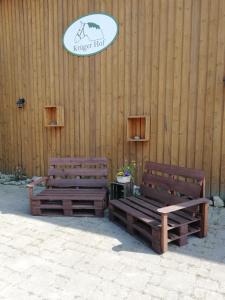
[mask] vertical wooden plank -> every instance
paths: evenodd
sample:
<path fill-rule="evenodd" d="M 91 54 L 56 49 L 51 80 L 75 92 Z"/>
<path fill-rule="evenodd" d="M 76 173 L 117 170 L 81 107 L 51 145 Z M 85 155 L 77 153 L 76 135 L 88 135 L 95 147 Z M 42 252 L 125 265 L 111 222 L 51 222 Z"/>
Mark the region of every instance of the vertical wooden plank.
<path fill-rule="evenodd" d="M 27 27 L 28 19 L 28 14 L 29 14 L 27 6 L 27 2 L 21 2 L 21 14 L 20 18 L 22 25 L 22 29 L 23 33 L 21 36 L 22 42 L 19 43 L 23 45 L 22 58 L 22 67 L 23 71 L 22 80 L 22 96 L 27 101 L 23 110 L 23 124 L 21 129 L 23 133 L 22 150 L 22 163 L 25 170 L 26 174 L 31 174 L 31 163 L 32 151 L 30 151 L 32 148 L 30 141 L 30 137 L 28 127 L 29 129 L 29 117 L 30 103 L 29 86 L 30 74 L 30 70 L 28 66 L 29 60 L 28 58 L 29 54 L 29 45 L 28 36 L 29 36 Z"/>
<path fill-rule="evenodd" d="M 79 155 L 83 156 L 88 152 L 84 150 L 89 148 L 89 138 L 88 133 L 89 127 L 85 126 L 85 105 L 87 105 L 88 98 L 87 93 L 89 96 L 89 84 L 88 79 L 89 73 L 86 74 L 89 70 L 87 66 L 88 62 L 88 57 L 84 57 L 84 58 L 80 57 L 79 62 L 79 79 L 80 83 L 79 90 L 79 130 L 80 128 L 79 135 Z M 78 14 L 81 15 L 85 15 L 88 9 L 88 1 L 84 0 L 86 1 L 79 2 L 81 1 L 78 1 Z M 85 136 L 87 136 L 86 147 L 85 146 Z M 85 77 L 85 73 L 86 75 L 86 79 Z"/>
<path fill-rule="evenodd" d="M 145 28 L 149 30 L 145 30 L 144 41 L 145 39 L 145 64 L 143 69 L 145 81 L 144 79 L 144 102 L 143 106 L 144 114 L 145 114 L 150 117 L 150 111 L 151 101 L 150 97 L 152 88 L 152 71 L 151 73 L 152 65 L 152 36 L 153 16 L 152 18 L 153 10 L 153 3 L 152 1 L 148 1 L 146 0 L 145 3 Z M 143 165 L 148 159 L 149 161 L 149 155 L 152 144 L 150 127 L 151 122 L 149 121 L 147 130 L 149 133 L 149 142 L 143 144 Z"/>
<path fill-rule="evenodd" d="M 40 4 L 40 14 L 42 22 L 41 23 L 41 53 L 40 51 L 41 59 L 40 57 L 41 63 L 41 79 L 42 77 L 41 91 L 39 92 L 40 98 L 39 114 L 40 114 L 42 125 L 41 123 L 42 129 L 41 127 L 42 137 L 42 152 L 43 150 L 42 159 L 43 159 L 41 163 L 41 174 L 46 174 L 48 166 L 48 133 L 47 135 L 48 130 L 45 128 L 44 123 L 45 122 L 44 117 L 44 106 L 49 103 L 48 102 L 48 96 L 47 83 L 49 79 L 47 75 L 47 68 L 48 60 L 47 51 L 48 47 L 46 39 L 46 34 L 47 36 L 46 29 L 46 1 L 42 0 Z"/>
<path fill-rule="evenodd" d="M 168 7 L 168 21 L 167 28 L 168 26 L 167 37 L 167 57 L 166 82 L 166 86 L 165 107 L 164 126 L 165 130 L 164 139 L 164 162 L 166 163 L 170 163 L 171 161 L 171 141 L 172 119 L 172 112 L 173 90 L 173 85 L 174 63 L 173 55 L 174 51 L 174 34 L 175 26 L 174 22 L 175 18 L 175 1 L 170 1 L 170 5 Z"/>
<path fill-rule="evenodd" d="M 80 129 L 79 120 L 79 96 L 78 98 L 79 92 L 79 88 L 80 84 L 79 80 L 73 80 L 72 100 L 74 104 L 74 120 L 70 122 L 73 122 L 75 127 L 73 139 L 74 139 L 75 148 L 74 150 L 76 155 L 79 156 L 79 133 Z M 74 65 L 72 75 L 71 73 L 72 78 L 79 78 L 79 60 L 77 59 L 74 60 Z M 74 3 L 74 0 L 73 2 L 73 15 L 74 17 L 78 17 L 79 12 L 78 9 L 78 0 Z"/>
<path fill-rule="evenodd" d="M 96 156 L 100 156 L 101 155 L 101 54 L 103 53 L 99 53 L 100 55 L 96 55 L 95 58 L 95 74 L 96 80 L 95 91 L 96 107 L 96 137 L 95 152 L 94 152 Z M 95 1 L 95 5 L 94 10 L 96 11 L 100 11 L 100 3 L 97 1 Z"/>
<path fill-rule="evenodd" d="M 179 135 L 179 165 L 186 166 L 187 160 L 187 138 L 188 116 L 188 110 L 189 92 L 190 70 L 190 57 L 191 35 L 191 23 L 192 5 L 192 1 L 184 1 L 184 14 L 183 37 L 182 61 L 181 84 L 181 97 L 180 116 L 180 120 L 183 120 L 180 122 Z"/>
<path fill-rule="evenodd" d="M 33 150 L 33 170 L 34 174 L 40 174 L 40 149 L 39 134 L 38 129 L 40 125 L 39 126 L 39 121 L 38 100 L 38 75 L 39 77 L 38 70 L 38 65 L 37 58 L 38 60 L 37 51 L 37 47 L 38 31 L 39 29 L 36 24 L 38 18 L 37 15 L 37 10 L 36 5 L 37 4 L 32 1 L 31 2 L 32 17 L 31 21 L 32 39 L 31 37 L 32 43 L 32 53 L 33 75 L 33 84 L 32 88 L 33 88 L 32 92 L 34 101 L 34 106 L 33 104 L 34 109 L 33 113 L 34 131 L 35 143 L 35 147 Z"/>
<path fill-rule="evenodd" d="M 18 48 L 18 56 L 17 60 L 18 72 L 15 77 L 18 78 L 20 73 L 20 79 L 17 83 L 18 89 L 18 94 L 16 94 L 21 96 L 19 97 L 25 97 L 23 90 L 23 86 L 22 86 L 24 79 L 24 73 L 21 74 L 21 71 L 24 65 L 23 62 L 23 53 L 24 41 L 23 37 L 24 33 L 22 26 L 22 12 L 23 8 L 22 7 L 22 3 L 18 3 L 18 4 L 17 8 L 14 8 L 15 15 L 15 19 L 21 19 L 17 27 L 18 31 L 18 33 L 17 40 L 19 36 L 21 40 L 18 40 L 19 47 Z M 24 107 L 24 108 L 20 110 L 20 115 L 18 112 L 18 118 L 19 128 L 18 133 L 19 131 L 19 138 L 18 142 L 21 153 L 20 154 L 19 161 L 18 165 L 22 168 L 24 169 L 25 165 L 24 164 L 24 129 L 24 125 L 23 127 L 24 121 L 24 116 L 26 107 Z"/>
<path fill-rule="evenodd" d="M 59 74 L 59 62 L 58 58 L 59 56 L 59 52 L 60 38 L 58 34 L 59 28 L 59 23 L 58 16 L 59 12 L 57 4 L 57 1 L 54 1 L 52 5 L 53 5 L 52 10 L 53 8 L 53 32 L 52 30 L 53 38 L 53 47 L 54 47 L 53 51 L 54 59 L 54 63 L 53 74 L 55 90 L 54 91 L 54 101 L 56 105 L 60 105 L 59 90 L 59 81 L 60 83 Z M 55 154 L 57 157 L 60 156 L 60 143 L 61 133 L 63 129 L 59 128 L 55 128 L 55 144 L 56 150 Z M 68 134 L 67 137 L 69 136 Z"/>
<path fill-rule="evenodd" d="M 165 124 L 164 119 L 165 104 L 166 86 L 166 64 L 167 42 L 167 31 L 168 5 L 168 1 L 164 0 L 161 0 L 160 5 L 160 33 L 159 31 L 160 36 L 159 45 L 159 78 L 158 101 L 158 110 L 157 125 L 158 129 L 157 134 L 157 162 L 163 162 L 164 140 L 164 129 Z M 151 141 L 150 139 L 150 143 L 151 145 Z"/>
<path fill-rule="evenodd" d="M 64 47 L 61 47 L 60 59 L 64 60 L 64 58 L 68 58 L 68 69 L 67 78 L 61 75 L 63 78 L 63 84 L 61 88 L 63 97 L 64 93 L 64 85 L 67 79 L 69 84 L 67 94 L 68 92 L 68 99 L 64 99 L 66 104 L 64 104 L 66 112 L 67 125 L 61 135 L 66 143 L 69 141 L 68 150 L 65 149 L 65 144 L 60 146 L 66 154 L 70 156 L 76 156 L 79 151 L 79 120 L 78 122 L 79 116 L 79 110 L 77 109 L 78 103 L 78 99 L 77 99 L 79 83 L 75 78 L 78 77 L 78 59 L 65 51 Z M 62 28 L 62 33 L 60 39 L 66 28 L 74 19 L 78 17 L 77 5 L 77 1 L 69 1 L 67 5 L 66 12 L 63 16 L 62 23 L 63 27 Z M 60 1 L 59 1 L 60 5 L 65 5 Z M 68 136 L 68 139 L 65 137 Z"/>
<path fill-rule="evenodd" d="M 222 135 L 221 142 L 221 153 L 220 170 L 220 196 L 224 198 L 225 198 L 225 142 L 224 144 L 225 138 L 225 100 L 224 102 L 225 96 L 225 90 L 223 86 L 223 107 L 222 111 L 223 113 L 221 127 L 222 125 L 222 130 L 221 137 Z M 225 22 L 224 17 L 225 17 L 225 13 L 224 2 L 221 8 L 221 12 L 223 17 L 220 17 L 224 20 L 222 21 Z M 224 79 L 225 73 L 225 61 L 224 62 L 223 77 Z M 224 31 L 225 26 L 224 24 L 223 29 Z M 225 59 L 225 57 L 223 58 Z"/>
<path fill-rule="evenodd" d="M 150 120 L 151 124 L 150 129 L 151 140 L 150 155 L 150 160 L 152 161 L 156 161 L 157 154 L 157 129 L 158 107 L 158 99 L 159 77 L 159 43 L 160 25 L 159 20 L 160 22 L 160 1 L 156 0 L 154 0 L 153 3 L 153 12 L 152 35 L 152 73 L 151 77 L 152 81 L 151 90 L 151 99 L 150 97 L 151 105 L 151 115 Z"/>
<path fill-rule="evenodd" d="M 101 59 L 100 64 L 101 68 L 100 72 L 101 72 L 100 94 L 101 106 L 100 111 L 101 109 L 100 120 L 101 140 L 100 142 L 101 144 L 101 156 L 106 156 L 106 144 L 107 146 L 106 139 L 107 132 L 106 125 L 106 57 L 106 51 L 101 52 L 100 61 Z M 105 11 L 105 1 L 101 1 L 99 10 L 103 12 Z"/>
<path fill-rule="evenodd" d="M 221 144 L 224 144 L 224 140 L 222 138 L 222 126 L 223 118 L 224 100 L 223 93 L 224 89 L 224 85 L 222 80 L 224 75 L 224 67 L 225 59 L 224 61 L 225 45 L 225 2 L 220 0 L 218 7 L 218 18 L 217 39 L 217 49 L 216 68 L 215 73 L 216 71 L 215 94 L 214 99 L 213 122 L 213 130 L 212 147 L 213 145 L 212 152 L 212 164 L 211 193 L 212 195 L 219 194 L 220 188 L 219 184 L 220 180 L 221 153 Z"/>
<path fill-rule="evenodd" d="M 192 14 L 192 21 L 191 42 L 191 46 L 190 69 L 190 88 L 188 106 L 188 121 L 187 144 L 187 167 L 194 167 L 194 158 L 195 154 L 193 148 L 195 142 L 196 126 L 196 119 L 197 97 L 198 73 L 198 66 L 199 44 L 200 20 L 200 1 L 193 1 Z"/>
<path fill-rule="evenodd" d="M 118 54 L 117 65 L 118 74 L 117 78 L 118 92 L 117 103 L 118 111 L 117 116 L 118 114 L 117 121 L 117 150 L 118 154 L 117 161 L 118 167 L 122 166 L 124 159 L 125 143 L 127 143 L 126 138 L 126 133 L 123 128 L 126 128 L 126 116 L 124 111 L 125 101 L 125 66 L 124 62 L 125 56 L 129 50 L 127 51 L 125 48 L 125 0 L 121 1 L 118 1 L 117 9 L 118 9 L 119 34 L 117 42 L 117 48 Z"/>
<path fill-rule="evenodd" d="M 214 99 L 216 72 L 216 64 L 217 42 L 218 34 L 217 36 L 218 24 L 218 7 L 219 1 L 217 0 L 210 3 L 209 18 L 208 54 L 207 80 L 207 84 L 206 88 L 207 92 L 206 97 L 205 122 L 204 141 L 204 149 L 203 168 L 206 173 L 206 195 L 209 195 L 211 191 L 210 180 L 211 182 L 212 160 L 212 152 L 213 146 L 212 148 L 213 138 L 213 121 Z"/>
<path fill-rule="evenodd" d="M 7 83 L 9 84 L 10 81 L 6 82 L 3 79 L 4 78 L 7 78 L 7 66 L 9 66 L 8 61 L 9 55 L 6 55 L 7 51 L 7 39 L 6 42 L 2 45 L 1 50 L 1 57 L 2 55 L 1 64 L 1 72 L 3 77 L 2 76 L 2 81 L 1 85 L 3 88 L 3 95 L 2 112 L 3 120 L 2 118 L 3 125 L 1 129 L 2 147 L 2 171 L 6 171 L 6 149 L 5 136 L 8 129 L 7 124 L 6 116 L 4 113 L 6 110 L 6 104 L 8 100 L 7 93 L 6 94 L 7 87 Z M 4 23 L 6 23 L 6 6 L 2 6 L 2 8 L 0 11 L 1 21 L 1 25 L 0 29 L 1 31 L 2 37 L 3 39 L 6 35 L 6 26 L 3 26 Z"/>
<path fill-rule="evenodd" d="M 115 176 L 118 169 L 119 168 L 118 163 L 118 154 L 117 141 L 118 135 L 117 137 L 118 132 L 117 128 L 118 124 L 117 125 L 118 113 L 118 101 L 117 97 L 118 93 L 118 79 L 119 75 L 118 72 L 118 68 L 117 49 L 118 43 L 114 43 L 111 48 L 112 54 L 111 70 L 112 86 L 112 101 L 111 106 L 112 110 L 111 131 L 112 136 L 111 149 L 112 163 L 113 161 L 112 168 L 112 176 Z M 117 0 L 116 0 L 112 2 L 112 15 L 114 15 L 118 20 L 118 4 Z"/>
<path fill-rule="evenodd" d="M 89 93 L 86 102 L 88 106 L 88 110 L 87 112 L 85 107 L 85 127 L 87 124 L 87 129 L 86 133 L 89 138 L 89 147 L 88 151 L 86 151 L 87 154 L 91 156 L 95 156 L 96 150 L 96 141 L 97 135 L 96 128 L 97 130 L 96 124 L 98 113 L 98 108 L 96 104 L 97 100 L 96 95 L 96 91 L 98 78 L 96 78 L 96 70 L 97 60 L 96 56 L 91 56 L 84 59 L 88 60 L 89 67 L 89 71 L 87 70 L 88 74 L 88 78 L 87 79 L 89 83 Z M 88 11 L 95 11 L 95 1 L 89 1 L 88 6 Z M 86 84 L 84 81 L 84 89 L 86 88 Z M 90 116 L 87 118 L 88 114 Z M 90 124 L 89 122 L 90 119 Z"/>
<path fill-rule="evenodd" d="M 138 12 L 139 10 L 138 19 L 138 38 L 137 61 L 138 65 L 137 70 L 137 100 L 136 98 L 137 104 L 137 115 L 143 115 L 144 113 L 144 72 L 143 72 L 145 64 L 145 59 L 144 61 L 145 55 L 145 5 L 144 1 L 143 1 L 139 3 Z M 141 142 L 137 142 L 136 144 L 137 150 L 136 160 L 137 172 L 137 182 L 140 183 L 140 181 L 143 171 L 143 143 Z M 144 134 L 144 127 L 142 123 L 141 119 L 139 119 L 138 130 L 138 134 L 140 137 L 143 131 Z M 142 45 L 141 47 L 139 46 Z"/>
<path fill-rule="evenodd" d="M 131 80 L 130 85 L 131 83 L 130 90 L 130 114 L 133 115 L 137 115 L 137 110 L 138 84 L 137 86 L 138 79 L 137 75 L 138 69 L 138 61 L 137 57 L 138 47 L 138 22 L 139 2 L 132 0 L 131 15 L 131 45 L 132 49 L 131 54 Z M 129 160 L 137 160 L 137 143 L 131 142 L 129 145 L 130 153 Z M 140 165 L 138 161 L 137 163 L 137 169 L 141 168 L 140 167 Z"/>
<path fill-rule="evenodd" d="M 51 95 L 50 84 L 51 86 L 50 78 L 49 57 L 49 17 L 48 19 L 49 11 L 49 4 L 46 0 L 43 3 L 44 8 L 43 10 L 44 16 L 43 20 L 44 26 L 44 33 L 45 31 L 44 38 L 44 49 L 45 49 L 43 54 L 45 57 L 46 64 L 45 65 L 45 95 L 42 103 L 43 107 L 46 105 L 50 105 L 51 103 Z M 52 143 L 51 144 L 52 138 L 51 131 L 47 128 L 44 129 L 44 130 L 45 160 L 44 159 L 45 167 L 45 173 L 46 175 L 48 164 L 48 159 L 51 155 L 51 151 Z"/>
<path fill-rule="evenodd" d="M 204 141 L 204 128 L 205 106 L 205 99 L 207 91 L 206 92 L 207 72 L 208 58 L 207 54 L 208 46 L 208 24 L 209 18 L 208 20 L 209 8 L 208 1 L 202 1 L 201 7 L 200 26 L 200 34 L 199 51 L 199 55 L 198 70 L 199 68 L 198 77 L 198 92 L 196 112 L 196 129 L 195 152 L 195 167 L 201 169 L 202 169 L 203 165 L 203 161 Z"/>
<path fill-rule="evenodd" d="M 89 156 L 91 152 L 95 150 L 95 130 L 96 126 L 95 121 L 95 97 L 93 93 L 94 91 L 95 80 L 94 76 L 95 72 L 95 62 L 93 57 L 84 57 L 83 62 L 83 68 L 84 72 L 83 77 L 83 91 L 84 99 L 81 99 L 81 101 L 84 101 L 84 125 L 81 121 L 81 126 L 83 125 L 85 133 L 86 139 L 84 136 L 84 150 L 83 148 L 84 153 L 80 152 L 83 155 Z M 82 15 L 88 13 L 90 8 L 94 7 L 94 2 L 86 1 L 88 2 L 84 5 L 81 4 L 81 7 L 84 6 L 83 10 Z M 82 134 L 83 136 L 82 130 L 82 126 L 80 129 L 80 138 L 82 139 Z M 92 140 L 91 134 L 94 135 Z M 92 79 L 90 74 L 92 74 Z M 94 145 L 91 144 L 94 143 Z"/>
<path fill-rule="evenodd" d="M 0 107 L 0 137 L 1 141 L 0 146 L 0 170 L 4 171 L 4 158 L 3 145 L 4 141 L 3 130 L 5 125 L 4 106 L 5 98 L 5 94 L 4 77 L 6 76 L 5 73 L 5 64 L 4 55 L 5 49 L 4 51 L 4 46 L 1 47 L 0 56 L 0 62 L 1 66 L 0 77 L 0 96 L 2 100 L 2 104 Z M 0 12 L 0 38 L 2 41 L 4 37 L 3 26 L 3 21 L 4 23 L 3 16 L 3 7 L 1 7 Z"/>
<path fill-rule="evenodd" d="M 131 77 L 131 51 L 132 47 L 131 32 L 132 32 L 131 25 L 131 18 L 132 20 L 131 11 L 132 13 L 131 1 L 127 0 L 125 0 L 125 26 L 124 30 L 125 36 L 125 45 L 126 53 L 124 59 L 125 76 L 124 83 L 124 115 L 126 119 L 124 121 L 124 155 L 123 159 L 124 161 L 129 160 L 130 148 L 130 144 L 127 140 L 127 135 L 126 133 L 128 129 L 126 120 L 127 118 L 130 114 L 130 109 L 131 91 L 130 87 Z"/>
<path fill-rule="evenodd" d="M 112 152 L 111 146 L 112 142 L 116 142 L 112 140 L 112 100 L 113 102 L 112 94 L 112 48 L 110 47 L 111 48 L 107 48 L 106 53 L 106 102 L 106 129 L 107 133 L 106 138 L 106 156 L 110 158 L 110 169 L 112 170 L 113 161 L 112 156 Z M 112 2 L 107 1 L 105 4 L 105 8 L 108 13 L 112 13 Z M 115 176 L 114 175 L 111 170 L 111 177 Z"/>
<path fill-rule="evenodd" d="M 48 13 L 48 41 L 49 49 L 48 47 L 49 53 L 49 80 L 50 86 L 49 84 L 50 95 L 49 104 L 55 105 L 56 101 L 57 101 L 56 97 L 55 82 L 55 75 L 54 70 L 55 68 L 54 63 L 55 55 L 54 50 L 55 52 L 54 45 L 54 11 L 53 2 L 49 2 Z M 49 141 L 50 139 L 49 148 L 49 157 L 53 156 L 54 158 L 56 155 L 57 148 L 56 141 L 56 128 L 50 128 L 48 131 Z"/>
<path fill-rule="evenodd" d="M 11 47 L 9 38 L 5 39 L 6 48 L 5 46 L 6 72 L 6 78 L 11 78 L 6 84 L 6 100 L 4 109 L 6 113 L 12 107 L 12 112 L 7 118 L 5 123 L 4 144 L 5 163 L 6 169 L 8 168 L 12 170 L 12 164 L 10 164 L 10 155 L 12 154 L 7 150 L 11 148 L 10 147 L 14 150 L 16 147 L 17 139 L 16 141 L 15 130 L 16 132 L 15 107 L 13 110 L 12 103 L 12 98 L 16 96 L 13 95 L 14 89 L 12 83 L 13 79 L 11 73 L 13 69 L 14 62 L 13 57 L 13 53 L 10 51 Z M 10 18 L 10 13 L 11 7 L 10 3 L 5 3 L 4 12 L 5 26 L 2 27 L 5 28 L 5 36 L 11 37 L 13 40 L 10 30 L 11 21 Z M 11 158 L 13 160 L 14 166 L 17 162 L 17 153 L 12 155 Z M 11 140 L 6 138 L 11 135 Z M 13 141 L 13 137 L 15 137 L 14 139 Z M 14 122 L 11 121 L 14 120 Z"/>
<path fill-rule="evenodd" d="M 40 3 L 40 1 L 36 3 L 36 9 L 37 19 L 36 23 L 37 31 L 37 70 L 38 74 L 37 83 L 37 112 L 36 112 L 38 116 L 38 128 L 37 132 L 38 138 L 38 151 L 40 156 L 39 157 L 37 163 L 39 167 L 39 169 L 36 175 L 40 175 L 44 173 L 44 168 L 43 164 L 44 158 L 43 133 L 44 129 L 43 118 L 43 106 L 42 104 L 43 90 L 45 90 L 45 82 L 44 78 L 45 78 L 44 66 L 45 58 L 42 58 L 43 44 L 44 41 L 42 32 L 44 32 L 44 25 L 42 21 L 41 22 L 43 15 L 43 7 L 42 0 Z"/>
<path fill-rule="evenodd" d="M 58 104 L 62 107 L 64 120 L 64 128 L 59 129 L 58 132 L 58 146 L 57 146 L 60 151 L 58 155 L 64 157 L 66 156 L 66 152 L 65 148 L 67 144 L 66 140 L 68 137 L 71 148 L 74 146 L 74 139 L 71 139 L 71 133 L 73 136 L 73 126 L 74 122 L 69 121 L 74 120 L 72 115 L 73 111 L 73 103 L 71 100 L 71 91 L 72 87 L 70 86 L 69 90 L 70 92 L 68 96 L 64 94 L 69 92 L 64 90 L 65 77 L 64 70 L 64 58 L 67 54 L 63 47 L 61 40 L 64 32 L 64 27 L 66 29 L 67 13 L 58 13 L 57 19 L 55 21 L 57 25 L 55 25 L 57 29 L 56 35 L 58 48 L 58 53 L 56 53 L 56 59 L 58 62 L 58 74 L 57 78 L 58 82 Z M 57 12 L 64 12 L 63 1 L 57 0 Z M 68 117 L 68 105 L 70 108 L 71 115 L 72 116 Z M 72 14 L 73 10 L 71 5 L 69 12 Z M 69 64 L 70 67 L 73 68 L 73 64 Z M 67 130 L 68 126 L 70 129 L 69 132 Z M 68 82 L 71 83 L 71 81 Z M 67 124 L 69 123 L 69 126 Z M 64 24 L 65 21 L 65 26 Z M 66 118 L 65 116 L 66 113 Z"/>
<path fill-rule="evenodd" d="M 14 166 L 11 166 L 12 172 L 14 172 L 16 167 L 22 167 L 22 152 L 21 145 L 22 147 L 21 124 L 21 118 L 23 111 L 18 109 L 14 104 L 16 99 L 21 98 L 21 80 L 16 80 L 20 77 L 21 63 L 21 46 L 19 38 L 20 34 L 20 21 L 18 25 L 15 30 L 11 21 L 19 18 L 18 7 L 18 3 L 15 3 L 15 7 L 11 4 L 13 3 L 9 3 L 9 13 L 10 18 L 9 22 L 11 39 L 9 39 L 10 43 L 10 50 L 13 46 L 12 41 L 19 45 L 15 51 L 10 51 L 12 56 L 11 57 L 11 62 L 15 66 L 11 68 L 12 84 L 12 88 L 13 92 L 11 95 L 11 101 L 10 105 L 12 108 L 13 116 L 12 121 L 14 124 L 14 135 L 16 143 L 14 146 L 14 151 L 16 159 Z M 9 156 L 10 158 L 10 151 Z"/>
<path fill-rule="evenodd" d="M 179 134 L 180 116 L 181 94 L 181 82 L 182 60 L 182 53 L 183 31 L 183 0 L 176 0 L 175 17 L 175 34 L 174 57 L 174 80 L 173 84 L 174 90 L 173 97 L 172 120 L 172 130 L 171 151 L 171 164 L 178 165 L 179 161 Z"/>

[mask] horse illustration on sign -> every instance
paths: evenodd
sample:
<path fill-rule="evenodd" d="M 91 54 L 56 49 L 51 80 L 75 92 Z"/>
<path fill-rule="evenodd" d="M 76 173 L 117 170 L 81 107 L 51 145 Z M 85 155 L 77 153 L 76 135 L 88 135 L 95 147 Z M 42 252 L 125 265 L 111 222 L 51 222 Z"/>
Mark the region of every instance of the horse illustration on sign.
<path fill-rule="evenodd" d="M 63 44 L 66 50 L 70 52 L 71 54 L 79 56 L 86 56 L 93 55 L 102 51 L 113 43 L 117 36 L 119 30 L 119 26 L 115 18 L 110 15 L 101 12 L 99 13 L 93 13 L 88 15 L 82 16 L 76 20 L 68 27 L 64 33 L 63 40 Z"/>
<path fill-rule="evenodd" d="M 81 20 L 81 25 L 77 32 L 75 36 L 75 43 L 77 43 L 84 39 L 86 37 L 87 37 L 89 41 L 103 40 L 104 38 L 104 36 L 102 30 L 98 24 L 91 22 L 83 23 Z"/>

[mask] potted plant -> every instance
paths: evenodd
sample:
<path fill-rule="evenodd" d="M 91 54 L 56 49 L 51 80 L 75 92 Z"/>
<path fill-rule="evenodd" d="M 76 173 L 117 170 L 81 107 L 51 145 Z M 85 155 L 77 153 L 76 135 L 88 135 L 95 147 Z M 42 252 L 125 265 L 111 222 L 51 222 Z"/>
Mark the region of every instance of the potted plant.
<path fill-rule="evenodd" d="M 117 182 L 122 183 L 127 183 L 134 180 L 134 176 L 136 167 L 136 163 L 135 161 L 131 161 L 131 163 L 127 164 L 126 164 L 119 169 L 117 175 Z"/>

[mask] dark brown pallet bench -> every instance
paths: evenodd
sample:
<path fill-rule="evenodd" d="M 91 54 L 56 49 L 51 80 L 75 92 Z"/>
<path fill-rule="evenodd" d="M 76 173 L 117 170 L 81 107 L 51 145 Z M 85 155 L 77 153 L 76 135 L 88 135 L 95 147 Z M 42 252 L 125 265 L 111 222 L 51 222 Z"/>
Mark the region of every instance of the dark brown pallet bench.
<path fill-rule="evenodd" d="M 109 216 L 110 220 L 124 224 L 130 234 L 138 234 L 143 237 L 150 243 L 150 247 L 156 252 L 160 254 L 168 250 L 168 243 L 175 242 L 180 246 L 187 244 L 187 236 L 194 234 L 201 238 L 207 236 L 208 224 L 208 199 L 204 198 L 205 192 L 205 180 L 203 171 L 187 168 L 179 167 L 156 163 L 147 162 L 145 166 L 145 170 L 141 187 L 141 196 L 136 197 L 132 196 L 117 200 L 113 199 L 109 201 Z"/>
<path fill-rule="evenodd" d="M 107 158 L 51 158 L 49 162 L 48 177 L 43 177 L 35 181 L 28 185 L 31 211 L 32 215 L 53 215 L 76 216 L 92 216 L 103 217 L 108 198 L 107 183 L 107 177 L 108 173 L 107 166 Z M 42 182 L 46 183 L 46 189 L 35 195 L 33 191 L 34 186 Z"/>

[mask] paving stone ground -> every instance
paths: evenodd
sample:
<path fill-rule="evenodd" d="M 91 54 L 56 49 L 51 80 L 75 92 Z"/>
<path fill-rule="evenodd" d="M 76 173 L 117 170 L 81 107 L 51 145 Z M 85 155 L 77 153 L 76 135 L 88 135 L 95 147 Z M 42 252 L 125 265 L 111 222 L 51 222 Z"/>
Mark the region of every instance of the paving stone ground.
<path fill-rule="evenodd" d="M 0 300 L 56 300 L 89 299 L 94 300 L 123 299 L 140 300 L 144 299 L 187 300 L 225 300 L 225 209 L 210 208 L 209 223 L 209 236 L 205 239 L 189 238 L 189 245 L 182 247 L 170 246 L 168 252 L 161 256 L 154 253 L 147 245 L 136 239 L 107 219 L 58 217 L 32 217 L 29 213 L 27 191 L 24 187 L 6 186 L 0 186 Z"/>

